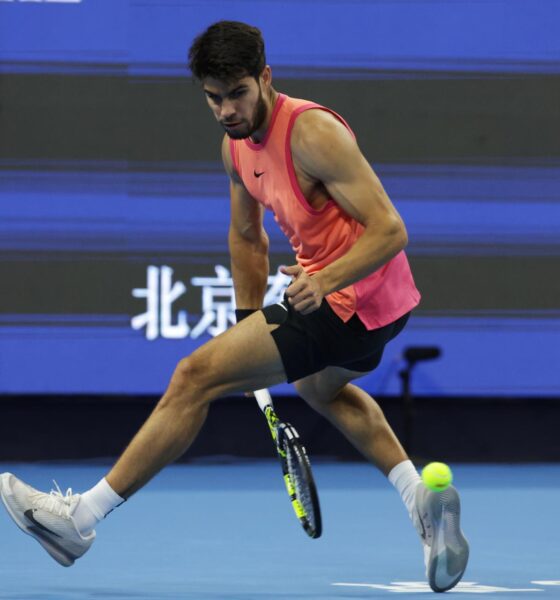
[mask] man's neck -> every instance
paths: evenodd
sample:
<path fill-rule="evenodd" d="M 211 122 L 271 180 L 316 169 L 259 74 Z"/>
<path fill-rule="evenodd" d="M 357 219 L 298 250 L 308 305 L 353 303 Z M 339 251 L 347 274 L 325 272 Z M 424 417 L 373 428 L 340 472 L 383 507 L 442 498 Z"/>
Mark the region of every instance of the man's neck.
<path fill-rule="evenodd" d="M 279 93 L 271 87 L 270 90 L 269 99 L 267 103 L 267 115 L 263 124 L 261 128 L 253 133 L 250 137 L 250 140 L 254 143 L 260 144 L 265 137 L 268 130 L 274 109 L 279 96 Z"/>

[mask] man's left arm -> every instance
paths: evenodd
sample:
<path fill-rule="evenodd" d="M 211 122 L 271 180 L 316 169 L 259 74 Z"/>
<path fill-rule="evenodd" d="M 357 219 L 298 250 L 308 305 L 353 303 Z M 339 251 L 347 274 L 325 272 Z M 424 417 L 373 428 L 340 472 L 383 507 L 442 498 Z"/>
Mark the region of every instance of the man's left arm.
<path fill-rule="evenodd" d="M 408 241 L 406 229 L 400 216 L 383 188 L 382 184 L 361 152 L 354 138 L 345 126 L 329 113 L 321 110 L 309 110 L 299 116 L 292 132 L 292 154 L 294 163 L 310 177 L 323 183 L 332 199 L 349 215 L 365 227 L 363 233 L 348 252 L 317 273 L 310 277 L 298 266 L 288 267 L 283 270 L 294 279 L 287 291 L 289 301 L 297 311 L 306 314 L 314 311 L 319 307 L 324 296 L 359 281 L 385 264 L 406 247 Z"/>

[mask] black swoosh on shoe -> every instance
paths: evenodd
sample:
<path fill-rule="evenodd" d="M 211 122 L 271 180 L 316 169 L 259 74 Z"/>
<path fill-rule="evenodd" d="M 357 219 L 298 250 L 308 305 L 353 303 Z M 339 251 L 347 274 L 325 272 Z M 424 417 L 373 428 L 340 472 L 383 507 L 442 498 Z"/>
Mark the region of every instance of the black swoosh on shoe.
<path fill-rule="evenodd" d="M 417 509 L 417 513 L 421 527 L 422 527 L 422 533 L 420 534 L 423 540 L 426 541 L 426 530 L 421 516 L 419 511 Z"/>
<path fill-rule="evenodd" d="M 29 526 L 28 531 L 32 532 L 36 539 L 58 563 L 66 567 L 71 566 L 75 563 L 76 556 L 72 554 L 65 548 L 55 540 L 54 540 L 49 536 L 45 534 L 42 530 L 35 526 Z M 60 555 L 60 556 L 53 555 L 53 550 Z M 62 562 L 61 557 L 66 559 L 66 562 Z"/>
<path fill-rule="evenodd" d="M 24 512 L 24 516 L 33 524 L 35 528 L 39 528 L 39 529 L 56 537 L 60 538 L 63 537 L 54 532 L 46 527 L 35 519 L 34 514 L 34 509 L 29 509 Z"/>

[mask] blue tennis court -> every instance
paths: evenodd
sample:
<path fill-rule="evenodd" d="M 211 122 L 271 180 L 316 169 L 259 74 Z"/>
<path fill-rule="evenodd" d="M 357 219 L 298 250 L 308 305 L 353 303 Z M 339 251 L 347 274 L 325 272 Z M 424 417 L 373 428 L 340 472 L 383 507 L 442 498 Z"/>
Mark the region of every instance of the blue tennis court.
<path fill-rule="evenodd" d="M 383 598 L 398 594 L 405 598 L 431 592 L 425 582 L 419 539 L 396 492 L 376 470 L 364 464 L 315 461 L 314 470 L 322 504 L 324 533 L 318 541 L 306 537 L 292 512 L 282 484 L 279 466 L 275 461 L 223 462 L 171 466 L 97 528 L 98 538 L 91 550 L 70 569 L 61 568 L 32 540 L 17 529 L 3 510 L 0 514 L 0 598 L 14 600 L 226 599 L 231 600 L 270 599 Z M 560 531 L 555 518 L 560 501 L 560 465 L 505 466 L 499 465 L 455 465 L 455 480 L 463 496 L 463 527 L 471 545 L 471 560 L 463 582 L 451 592 L 464 595 L 493 594 L 503 598 L 560 598 Z M 70 485 L 76 492 L 85 490 L 106 473 L 106 465 L 63 463 L 41 464 L 3 464 L 0 471 L 12 471 L 38 489 L 48 490 L 54 477 L 64 491 Z"/>

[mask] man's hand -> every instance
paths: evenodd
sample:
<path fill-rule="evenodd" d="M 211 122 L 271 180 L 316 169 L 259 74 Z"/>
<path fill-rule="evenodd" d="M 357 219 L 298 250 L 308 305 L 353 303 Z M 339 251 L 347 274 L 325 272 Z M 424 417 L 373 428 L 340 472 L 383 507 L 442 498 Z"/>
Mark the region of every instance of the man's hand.
<path fill-rule="evenodd" d="M 280 271 L 285 274 L 292 277 L 292 282 L 286 291 L 286 295 L 290 304 L 295 310 L 303 315 L 311 313 L 319 308 L 325 296 L 317 279 L 308 275 L 299 264 L 294 266 L 280 267 Z"/>

